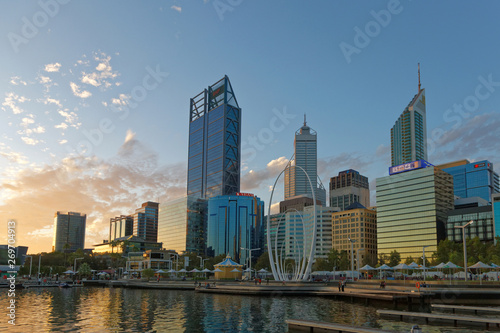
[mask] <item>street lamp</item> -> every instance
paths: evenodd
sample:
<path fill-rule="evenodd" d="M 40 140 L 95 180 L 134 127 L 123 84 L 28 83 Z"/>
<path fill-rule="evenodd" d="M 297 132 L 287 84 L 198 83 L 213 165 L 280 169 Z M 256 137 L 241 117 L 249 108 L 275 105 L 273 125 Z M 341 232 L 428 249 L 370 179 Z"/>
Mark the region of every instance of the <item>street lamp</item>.
<path fill-rule="evenodd" d="M 202 268 L 203 264 L 203 258 L 201 256 L 197 256 L 197 258 L 200 258 L 200 268 Z"/>
<path fill-rule="evenodd" d="M 32 265 L 32 256 L 30 255 L 24 255 L 25 257 L 29 257 L 30 259 L 30 270 L 29 277 L 31 280 Z"/>
<path fill-rule="evenodd" d="M 351 243 L 351 276 L 353 279 L 354 280 L 353 276 L 354 266 L 354 258 L 353 243 L 357 241 L 356 240 L 352 240 L 349 236 L 348 239 Z"/>
<path fill-rule="evenodd" d="M 256 250 L 260 250 L 260 248 L 249 249 L 241 247 L 242 250 L 248 250 L 249 252 L 249 257 L 250 265 L 249 263 L 250 273 L 250 280 L 252 277 L 252 271 L 251 269 L 252 257 L 251 255 L 252 251 Z"/>
<path fill-rule="evenodd" d="M 178 270 L 178 265 L 179 255 L 175 253 L 170 253 L 170 255 L 175 256 L 176 256 L 176 270 Z"/>
<path fill-rule="evenodd" d="M 76 274 L 76 262 L 77 260 L 81 260 L 85 258 L 75 258 L 74 263 L 74 271 Z"/>
<path fill-rule="evenodd" d="M 423 265 L 424 277 L 424 282 L 426 279 L 426 275 L 425 271 L 426 265 L 425 252 L 425 248 L 431 246 L 429 245 L 425 246 L 423 246 L 423 258 L 422 256 L 423 261 Z"/>
<path fill-rule="evenodd" d="M 465 228 L 471 224 L 473 223 L 473 219 L 466 224 L 462 226 L 456 226 L 453 228 L 458 228 L 462 229 L 463 242 L 464 256 L 464 263 L 465 277 L 465 281 L 467 281 L 468 280 L 467 275 L 467 254 L 466 245 L 465 232 Z"/>

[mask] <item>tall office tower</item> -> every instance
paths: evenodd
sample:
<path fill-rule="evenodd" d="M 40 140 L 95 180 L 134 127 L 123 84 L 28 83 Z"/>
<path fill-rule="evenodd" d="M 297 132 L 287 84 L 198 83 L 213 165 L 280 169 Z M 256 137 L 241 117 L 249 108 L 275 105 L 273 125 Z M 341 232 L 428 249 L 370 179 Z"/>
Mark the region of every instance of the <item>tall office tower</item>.
<path fill-rule="evenodd" d="M 427 161 L 427 143 L 426 120 L 426 110 L 425 89 L 421 89 L 420 78 L 420 67 L 418 73 L 419 80 L 418 87 L 418 92 L 402 113 L 391 130 L 391 160 L 392 166 L 403 164 L 422 159 Z"/>
<path fill-rule="evenodd" d="M 206 231 L 205 222 L 207 218 L 207 200 L 192 196 L 188 196 L 160 204 L 158 238 L 158 242 L 163 242 L 163 248 L 176 251 L 178 254 L 183 253 L 195 253 L 200 255 L 205 253 L 206 241 Z"/>
<path fill-rule="evenodd" d="M 158 212 L 159 204 L 155 202 L 147 202 L 143 203 L 141 207 L 136 210 L 133 217 L 134 218 L 133 225 L 133 235 L 134 235 L 148 241 L 156 242 L 158 234 Z"/>
<path fill-rule="evenodd" d="M 492 199 L 493 219 L 494 234 L 495 240 L 495 245 L 497 242 L 496 237 L 500 237 L 500 193 L 495 193 L 497 194 L 492 195 Z"/>
<path fill-rule="evenodd" d="M 129 215 L 122 215 L 114 218 L 110 218 L 110 233 L 109 242 L 110 242 L 116 239 L 128 236 L 133 235 L 133 224 L 134 220 L 133 216 Z"/>
<path fill-rule="evenodd" d="M 240 191 L 241 120 L 241 112 L 228 77 L 225 77 L 191 99 L 190 107 L 188 170 L 187 194 L 199 198 L 208 198 L 220 195 L 232 195 Z"/>
<path fill-rule="evenodd" d="M 248 262 L 249 254 L 248 249 L 257 249 L 251 253 L 254 260 L 260 256 L 265 250 L 262 243 L 264 214 L 264 202 L 252 194 L 238 193 L 233 196 L 219 196 L 208 199 L 207 245 L 207 256 L 213 257 L 223 254 L 228 254 L 237 262 L 244 264 Z"/>
<path fill-rule="evenodd" d="M 294 148 L 294 157 L 290 162 L 292 166 L 285 171 L 285 200 L 304 194 L 312 198 L 312 194 L 310 184 L 306 175 L 302 169 L 306 170 L 315 192 L 316 199 L 320 201 L 322 206 L 326 206 L 326 191 L 321 182 L 318 182 L 317 167 L 317 133 L 307 125 L 305 115 L 304 117 L 304 125 L 295 133 Z M 302 168 L 292 167 L 298 166 Z"/>
<path fill-rule="evenodd" d="M 389 255 L 394 250 L 400 253 L 402 261 L 409 256 L 416 258 L 422 256 L 422 246 L 428 246 L 426 253 L 436 252 L 439 241 L 445 239 L 445 227 L 448 211 L 454 209 L 453 177 L 440 169 L 433 166 L 426 167 L 423 163 L 409 163 L 413 168 L 403 166 L 402 168 L 392 167 L 397 173 L 389 176 L 376 179 L 377 217 L 377 249 L 378 255 Z M 404 171 L 396 171 L 400 169 Z"/>
<path fill-rule="evenodd" d="M 72 212 L 64 213 L 59 211 L 55 213 L 54 222 L 54 234 L 52 251 L 63 251 L 67 250 L 73 252 L 79 249 L 84 249 L 86 222 L 86 214 L 82 214 L 77 212 Z M 68 244 L 70 248 L 66 248 Z"/>
<path fill-rule="evenodd" d="M 454 194 L 461 198 L 480 197 L 490 203 L 492 202 L 491 196 L 495 193 L 500 192 L 499 180 L 499 176 L 493 169 L 493 164 L 486 160 L 472 163 L 467 160 L 462 160 L 436 166 L 454 177 Z"/>
<path fill-rule="evenodd" d="M 341 211 L 346 209 L 349 206 L 355 202 L 358 202 L 365 207 L 370 207 L 370 195 L 368 178 L 358 173 L 360 172 L 350 169 L 339 172 L 338 176 L 332 177 L 330 180 L 330 207 L 339 207 Z"/>

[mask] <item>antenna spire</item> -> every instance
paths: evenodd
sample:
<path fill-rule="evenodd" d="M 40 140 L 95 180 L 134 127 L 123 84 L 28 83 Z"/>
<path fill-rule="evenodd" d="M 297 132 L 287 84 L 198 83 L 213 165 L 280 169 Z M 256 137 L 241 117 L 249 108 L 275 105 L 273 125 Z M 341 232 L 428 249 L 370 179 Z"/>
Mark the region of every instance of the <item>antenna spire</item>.
<path fill-rule="evenodd" d="M 418 90 L 419 94 L 421 90 L 420 73 L 420 63 L 418 63 Z"/>
<path fill-rule="evenodd" d="M 304 125 L 305 127 L 307 123 L 306 120 L 306 115 L 304 112 Z"/>

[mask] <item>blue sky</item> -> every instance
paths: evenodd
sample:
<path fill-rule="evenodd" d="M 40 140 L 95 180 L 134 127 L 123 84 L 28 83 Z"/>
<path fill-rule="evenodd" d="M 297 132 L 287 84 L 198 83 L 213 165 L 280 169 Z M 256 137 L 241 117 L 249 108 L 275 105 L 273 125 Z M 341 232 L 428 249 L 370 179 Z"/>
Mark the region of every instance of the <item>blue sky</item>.
<path fill-rule="evenodd" d="M 228 74 L 243 114 L 242 129 L 243 149 L 242 190 L 259 195 L 267 204 L 270 186 L 293 152 L 293 137 L 306 112 L 308 124 L 318 132 L 319 173 L 326 188 L 330 177 L 345 169 L 354 168 L 370 178 L 373 205 L 375 203 L 375 178 L 387 175 L 390 158 L 390 128 L 417 91 L 417 63 L 421 63 L 421 83 L 426 90 L 429 161 L 435 164 L 466 158 L 472 160 L 490 159 L 498 172 L 498 157 L 500 82 L 498 35 L 500 4 L 494 1 L 470 2 L 365 1 L 356 3 L 335 1 L 251 1 L 247 0 L 147 1 L 63 1 L 49 0 L 5 2 L 0 3 L 0 112 L 2 116 L 0 144 L 0 216 L 2 220 L 17 219 L 19 245 L 30 244 L 32 252 L 51 250 L 53 215 L 56 210 L 88 213 L 87 248 L 107 237 L 109 217 L 132 213 L 144 200 L 171 200 L 185 193 L 189 99 Z M 251 150 L 256 139 L 259 149 Z"/>

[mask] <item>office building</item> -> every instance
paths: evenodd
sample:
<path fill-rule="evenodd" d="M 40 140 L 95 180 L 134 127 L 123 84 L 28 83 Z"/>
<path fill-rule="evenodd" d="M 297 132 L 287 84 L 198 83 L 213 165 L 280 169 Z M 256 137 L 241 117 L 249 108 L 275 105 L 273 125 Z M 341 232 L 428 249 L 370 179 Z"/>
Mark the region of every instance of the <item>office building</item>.
<path fill-rule="evenodd" d="M 252 259 L 258 258 L 264 251 L 263 236 L 264 202 L 252 194 L 240 193 L 236 193 L 236 195 L 211 197 L 208 201 L 207 244 L 207 255 L 213 257 L 223 254 L 228 254 L 236 261 L 242 263 L 248 263 L 249 254 L 248 249 L 259 249 L 252 252 Z M 242 251 L 241 247 L 247 249 Z"/>
<path fill-rule="evenodd" d="M 338 212 L 332 213 L 332 242 L 333 248 L 340 252 L 346 251 L 351 259 L 351 239 L 353 243 L 352 248 L 354 252 L 354 259 L 359 254 L 362 268 L 364 262 L 374 265 L 377 261 L 377 213 L 375 209 L 367 209 L 358 202 L 356 202 L 345 210 Z"/>
<path fill-rule="evenodd" d="M 190 108 L 188 167 L 187 195 L 197 198 L 208 198 L 220 195 L 232 195 L 240 191 L 241 119 L 241 112 L 228 77 L 223 78 L 190 100 Z"/>
<path fill-rule="evenodd" d="M 73 252 L 79 249 L 84 250 L 86 222 L 86 214 L 82 214 L 77 212 L 70 212 L 64 213 L 59 211 L 55 213 L 54 222 L 54 234 L 52 251 L 58 251 L 62 252 L 64 251 Z"/>
<path fill-rule="evenodd" d="M 454 204 L 454 208 L 456 209 L 471 208 L 478 207 L 487 206 L 489 205 L 488 201 L 483 199 L 483 198 L 478 197 L 462 198 L 455 196 Z"/>
<path fill-rule="evenodd" d="M 453 177 L 440 169 L 432 166 L 428 166 L 424 163 L 417 163 L 417 169 L 402 167 L 392 167 L 393 170 L 408 170 L 404 172 L 394 173 L 389 176 L 376 179 L 377 219 L 377 249 L 378 255 L 389 255 L 394 250 L 400 253 L 402 261 L 409 256 L 416 258 L 422 256 L 422 246 L 429 246 L 425 251 L 430 253 L 435 252 L 439 241 L 445 239 L 445 227 L 448 211 L 454 209 Z M 414 166 L 413 162 L 408 164 Z"/>
<path fill-rule="evenodd" d="M 499 176 L 493 169 L 493 164 L 486 160 L 472 163 L 467 160 L 462 160 L 437 166 L 439 168 L 453 176 L 454 184 L 454 194 L 461 198 L 481 197 L 482 198 L 490 203 L 492 194 L 500 192 Z"/>
<path fill-rule="evenodd" d="M 128 236 L 133 235 L 133 228 L 134 220 L 133 216 L 129 215 L 122 215 L 114 218 L 110 218 L 110 231 L 109 242 L 110 242 L 116 239 Z"/>
<path fill-rule="evenodd" d="M 104 239 L 102 243 L 93 245 L 94 247 L 92 250 L 93 253 L 121 253 L 125 254 L 136 251 L 159 250 L 162 248 L 162 243 L 153 241 L 147 241 L 139 237 L 132 235 L 128 236 L 114 239 L 112 243 Z"/>
<path fill-rule="evenodd" d="M 134 219 L 133 224 L 133 235 L 134 235 L 147 241 L 156 242 L 158 234 L 158 212 L 159 204 L 155 202 L 147 202 L 143 203 L 141 207 L 136 210 L 133 216 Z"/>
<path fill-rule="evenodd" d="M 448 239 L 453 241 L 463 243 L 462 230 L 454 227 L 466 225 L 472 219 L 472 224 L 465 228 L 465 239 L 478 237 L 481 242 L 492 242 L 494 239 L 494 230 L 492 206 L 487 206 L 471 207 L 467 208 L 455 209 L 448 212 L 447 217 L 446 231 Z"/>
<path fill-rule="evenodd" d="M 330 207 L 338 207 L 341 211 L 346 209 L 349 206 L 356 202 L 357 202 L 366 207 L 370 207 L 370 195 L 368 178 L 362 175 L 356 170 L 349 169 L 344 171 L 339 172 L 338 176 L 332 177 L 330 180 Z"/>
<path fill-rule="evenodd" d="M 426 110 L 425 89 L 421 89 L 420 78 L 420 68 L 418 72 L 419 77 L 418 92 L 404 110 L 391 130 L 391 166 L 399 165 L 418 160 L 427 160 L 427 143 L 426 120 Z"/>
<path fill-rule="evenodd" d="M 158 241 L 163 243 L 163 248 L 173 250 L 178 253 L 197 253 L 198 255 L 205 254 L 206 240 L 207 200 L 192 196 L 188 196 L 160 204 L 159 221 Z"/>
<path fill-rule="evenodd" d="M 493 210 L 494 228 L 494 237 L 500 237 L 500 194 L 498 193 L 497 193 L 492 195 L 492 206 Z M 497 242 L 496 238 L 495 240 L 495 244 Z"/>
<path fill-rule="evenodd" d="M 326 191 L 320 181 L 318 183 L 317 164 L 317 133 L 307 125 L 306 120 L 304 115 L 304 125 L 295 133 L 294 148 L 294 155 L 290 162 L 291 167 L 285 171 L 285 200 L 301 195 L 306 195 L 312 198 L 311 185 L 315 191 L 315 198 L 320 201 L 322 206 L 326 206 Z M 311 184 L 308 179 L 303 169 L 309 177 Z"/>
<path fill-rule="evenodd" d="M 305 207 L 311 206 L 315 205 L 313 199 L 306 195 L 300 195 L 298 196 L 289 198 L 286 200 L 280 202 L 279 205 L 280 210 L 279 208 L 280 213 L 285 213 L 285 212 L 294 210 L 303 211 Z M 317 198 L 316 202 L 317 206 L 321 206 L 321 203 Z"/>

